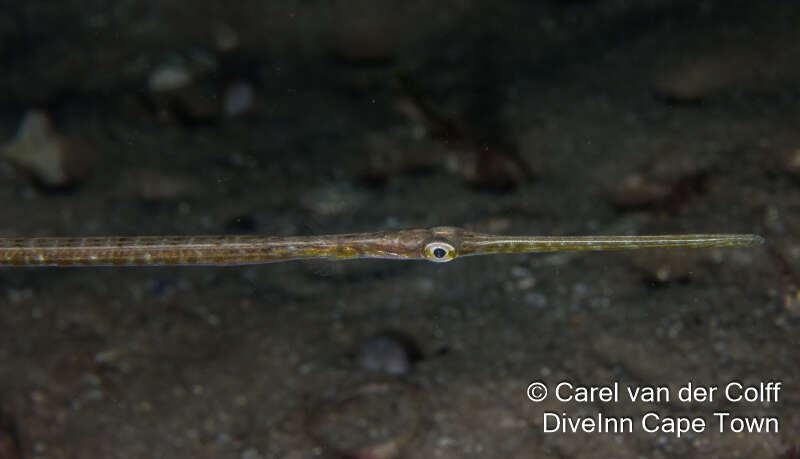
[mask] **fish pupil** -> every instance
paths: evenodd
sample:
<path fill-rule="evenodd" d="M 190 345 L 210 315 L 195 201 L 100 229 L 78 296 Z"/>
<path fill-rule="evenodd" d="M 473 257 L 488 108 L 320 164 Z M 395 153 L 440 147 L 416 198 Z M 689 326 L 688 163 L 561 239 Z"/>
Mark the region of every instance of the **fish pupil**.
<path fill-rule="evenodd" d="M 434 256 L 438 258 L 442 258 L 446 255 L 446 251 L 444 249 L 440 248 L 436 248 L 433 252 Z"/>

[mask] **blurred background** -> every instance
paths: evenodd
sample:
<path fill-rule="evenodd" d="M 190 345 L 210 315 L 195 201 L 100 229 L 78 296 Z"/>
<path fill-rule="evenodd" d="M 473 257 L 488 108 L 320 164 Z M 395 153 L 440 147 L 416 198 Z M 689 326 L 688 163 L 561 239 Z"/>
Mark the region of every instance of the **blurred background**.
<path fill-rule="evenodd" d="M 444 265 L 393 261 L 298 262 L 246 267 L 0 269 L 0 458 L 173 457 L 297 458 L 798 457 L 799 410 L 797 338 L 800 315 L 800 131 L 800 6 L 796 1 L 653 0 L 421 1 L 61 1 L 5 2 L 0 15 L 0 237 L 189 234 L 321 234 L 446 225 L 499 234 L 581 235 L 733 232 L 762 234 L 768 243 L 759 248 L 472 257 Z M 779 403 L 530 403 L 524 389 L 534 380 L 580 384 L 668 385 L 784 382 Z M 710 431 L 695 435 L 543 433 L 544 411 L 580 416 L 711 416 L 721 409 L 740 416 L 778 416 L 781 432 L 750 434 Z"/>

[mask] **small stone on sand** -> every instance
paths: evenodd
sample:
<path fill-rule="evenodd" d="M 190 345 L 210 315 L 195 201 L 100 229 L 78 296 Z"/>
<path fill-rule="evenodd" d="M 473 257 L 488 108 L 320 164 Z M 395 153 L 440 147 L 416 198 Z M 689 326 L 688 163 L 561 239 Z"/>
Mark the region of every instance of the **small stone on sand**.
<path fill-rule="evenodd" d="M 54 130 L 50 118 L 45 112 L 38 110 L 28 110 L 20 126 L 15 140 L 5 145 L 2 150 L 2 156 L 28 173 L 41 184 L 48 187 L 60 187 L 70 185 L 85 177 L 88 173 L 89 163 L 88 151 L 77 148 L 77 144 L 60 135 Z"/>

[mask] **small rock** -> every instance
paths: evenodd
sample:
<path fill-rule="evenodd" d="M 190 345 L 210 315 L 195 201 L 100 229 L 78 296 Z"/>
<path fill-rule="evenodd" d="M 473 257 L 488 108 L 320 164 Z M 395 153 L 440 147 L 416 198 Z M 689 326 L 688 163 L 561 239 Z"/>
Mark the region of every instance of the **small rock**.
<path fill-rule="evenodd" d="M 236 82 L 226 89 L 223 99 L 223 105 L 222 110 L 225 116 L 230 117 L 236 117 L 248 113 L 254 106 L 255 91 L 251 85 L 245 82 Z"/>
<path fill-rule="evenodd" d="M 367 383 L 349 391 L 336 400 L 322 404 L 310 412 L 306 422 L 306 430 L 326 452 L 336 457 L 343 457 L 363 459 L 387 459 L 399 456 L 404 445 L 416 434 L 420 420 L 419 405 L 417 390 L 409 384 L 397 383 Z"/>
<path fill-rule="evenodd" d="M 172 55 L 151 72 L 148 81 L 150 90 L 155 93 L 171 92 L 190 86 L 198 77 L 212 73 L 216 70 L 218 66 L 216 58 L 213 53 L 197 48 L 181 54 Z"/>
<path fill-rule="evenodd" d="M 193 77 L 187 68 L 181 64 L 165 64 L 156 68 L 149 76 L 149 86 L 150 90 L 157 93 L 162 92 L 167 92 L 177 90 L 185 87 L 192 83 Z"/>
<path fill-rule="evenodd" d="M 358 361 L 361 367 L 370 371 L 383 372 L 393 375 L 401 375 L 409 372 L 412 364 L 421 359 L 421 352 L 412 339 L 402 334 L 394 332 L 384 332 L 367 339 L 359 345 L 358 354 Z"/>
<path fill-rule="evenodd" d="M 172 56 L 169 60 L 155 68 L 149 75 L 148 84 L 153 100 L 159 115 L 164 119 L 171 120 L 176 117 L 189 120 L 206 121 L 216 118 L 220 112 L 220 103 L 217 92 L 216 79 L 216 73 L 218 65 L 216 58 L 213 54 L 201 49 L 197 49 L 180 55 Z"/>
<path fill-rule="evenodd" d="M 87 177 L 91 167 L 92 160 L 89 150 L 81 145 L 78 141 L 60 135 L 54 130 L 51 120 L 45 112 L 37 110 L 28 110 L 20 126 L 16 139 L 3 148 L 3 156 L 29 174 L 41 185 L 55 188 L 73 185 L 81 181 Z"/>

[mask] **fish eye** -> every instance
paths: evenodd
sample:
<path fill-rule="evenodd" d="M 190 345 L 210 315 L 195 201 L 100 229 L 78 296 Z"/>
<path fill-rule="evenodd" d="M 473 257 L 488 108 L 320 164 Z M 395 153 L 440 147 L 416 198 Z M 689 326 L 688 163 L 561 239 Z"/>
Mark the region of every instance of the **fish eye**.
<path fill-rule="evenodd" d="M 437 262 L 447 262 L 453 260 L 455 257 L 455 249 L 451 244 L 444 242 L 438 241 L 436 242 L 431 242 L 426 245 L 423 250 L 423 256 L 430 261 Z"/>

